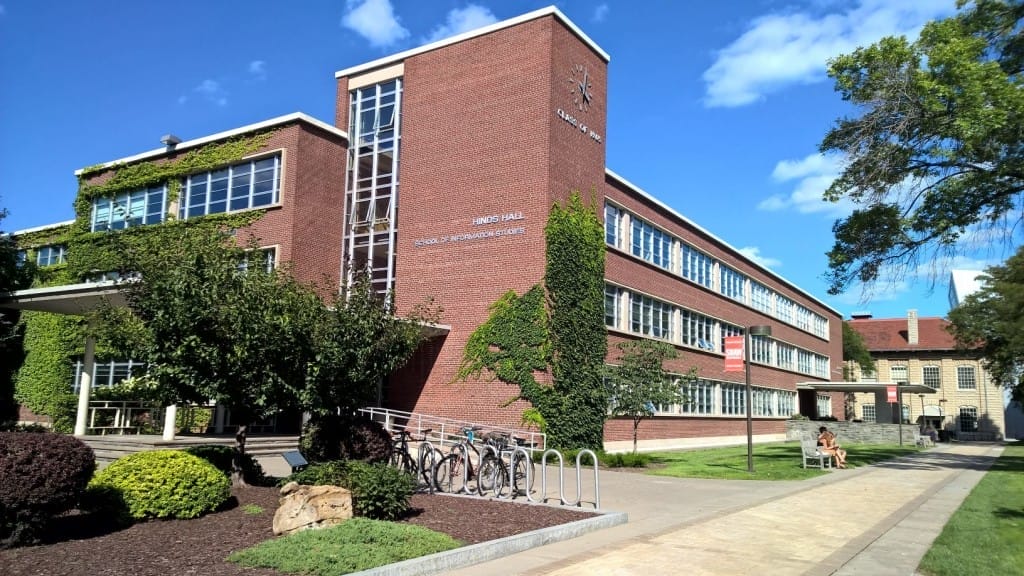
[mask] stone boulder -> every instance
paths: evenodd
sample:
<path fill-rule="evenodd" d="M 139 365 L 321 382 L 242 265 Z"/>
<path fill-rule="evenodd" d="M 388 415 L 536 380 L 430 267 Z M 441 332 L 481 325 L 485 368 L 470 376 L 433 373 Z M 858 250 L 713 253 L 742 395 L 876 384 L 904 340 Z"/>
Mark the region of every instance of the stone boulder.
<path fill-rule="evenodd" d="M 281 489 L 280 505 L 275 513 L 273 521 L 273 531 L 275 535 L 288 534 L 302 530 L 327 527 L 339 524 L 353 516 L 352 496 L 349 490 L 335 486 L 313 486 L 301 485 L 295 482 L 290 482 Z"/>

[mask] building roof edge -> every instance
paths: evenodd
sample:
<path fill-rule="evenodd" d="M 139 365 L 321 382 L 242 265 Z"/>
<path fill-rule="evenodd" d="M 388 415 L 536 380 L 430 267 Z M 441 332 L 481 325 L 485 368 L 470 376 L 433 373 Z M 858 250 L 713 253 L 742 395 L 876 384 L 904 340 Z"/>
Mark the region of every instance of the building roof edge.
<path fill-rule="evenodd" d="M 301 112 L 295 112 L 266 120 L 194 139 L 182 142 L 176 145 L 173 150 L 177 152 L 219 140 L 274 126 L 297 121 L 306 123 L 348 140 L 348 133 L 334 126 Z M 100 164 L 100 168 L 107 168 L 120 164 L 134 162 L 168 154 L 168 148 L 164 147 Z M 81 175 L 85 169 L 81 168 L 73 172 L 77 176 Z"/>
<path fill-rule="evenodd" d="M 42 225 L 24 229 L 10 232 L 9 236 L 17 236 L 41 231 L 54 228 L 73 225 L 75 222 L 74 218 L 71 220 L 63 221 L 55 223 Z"/>
<path fill-rule="evenodd" d="M 340 70 L 335 73 L 335 79 L 350 76 L 399 62 L 414 56 L 517 25 L 532 20 L 551 15 L 560 21 L 606 62 L 610 61 L 610 55 L 606 52 L 563 13 L 556 6 L 549 6 L 537 10 L 450 37 L 354 66 Z"/>
<path fill-rule="evenodd" d="M 797 291 L 838 316 L 842 320 L 843 316 L 840 312 L 784 277 L 756 262 L 743 254 L 730 244 L 683 215 L 671 207 L 636 185 L 630 182 L 610 169 L 606 167 L 606 175 L 621 183 L 667 212 L 674 217 L 679 219 L 732 251 L 739 257 L 745 260 L 758 269 L 793 288 Z"/>

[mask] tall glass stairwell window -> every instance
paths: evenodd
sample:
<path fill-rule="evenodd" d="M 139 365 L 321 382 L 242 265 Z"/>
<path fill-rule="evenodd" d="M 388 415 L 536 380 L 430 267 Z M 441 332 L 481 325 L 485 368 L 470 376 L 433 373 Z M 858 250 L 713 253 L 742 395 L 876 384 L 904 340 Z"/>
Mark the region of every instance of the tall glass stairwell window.
<path fill-rule="evenodd" d="M 394 288 L 395 260 L 397 237 L 397 202 L 399 186 L 400 113 L 402 94 L 402 80 L 398 78 L 376 84 L 357 88 L 350 92 L 349 134 L 355 140 L 349 150 L 346 188 L 345 252 L 349 259 L 350 271 L 369 269 L 374 289 L 382 295 Z"/>

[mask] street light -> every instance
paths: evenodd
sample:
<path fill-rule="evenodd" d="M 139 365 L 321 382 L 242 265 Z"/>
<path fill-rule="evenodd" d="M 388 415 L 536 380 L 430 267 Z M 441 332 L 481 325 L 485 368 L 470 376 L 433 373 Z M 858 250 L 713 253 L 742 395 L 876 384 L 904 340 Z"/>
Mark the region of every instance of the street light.
<path fill-rule="evenodd" d="M 753 460 L 753 441 L 752 418 L 752 399 L 751 376 L 751 336 L 770 336 L 772 332 L 771 326 L 763 325 L 751 326 L 747 329 L 746 338 L 744 349 L 746 373 L 746 403 L 747 455 L 747 468 L 749 473 L 754 473 Z"/>

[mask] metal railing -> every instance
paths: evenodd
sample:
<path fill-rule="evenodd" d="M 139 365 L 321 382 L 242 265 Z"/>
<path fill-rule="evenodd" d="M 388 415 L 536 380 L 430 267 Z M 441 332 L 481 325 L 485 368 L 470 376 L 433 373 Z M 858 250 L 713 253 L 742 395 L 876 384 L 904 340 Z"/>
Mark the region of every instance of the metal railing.
<path fill-rule="evenodd" d="M 499 426 L 465 420 L 461 420 L 375 407 L 358 410 L 373 420 L 382 423 L 389 433 L 404 429 L 426 438 L 430 442 L 443 450 L 459 443 L 465 439 L 463 429 L 477 427 L 487 431 L 513 437 L 523 438 L 530 450 L 544 450 L 547 435 L 533 430 Z"/>
<path fill-rule="evenodd" d="M 139 420 L 146 415 L 150 421 L 158 407 L 148 402 L 134 400 L 89 400 L 88 425 L 87 430 L 95 434 L 119 433 L 138 433 L 142 425 Z"/>

